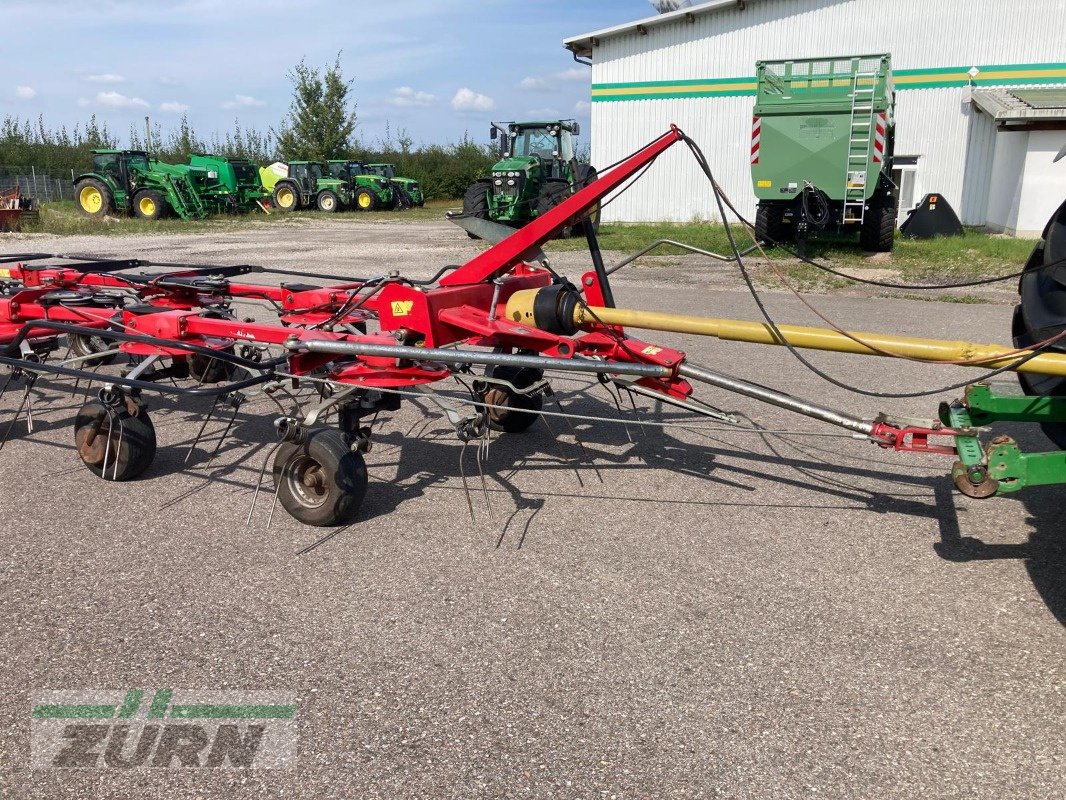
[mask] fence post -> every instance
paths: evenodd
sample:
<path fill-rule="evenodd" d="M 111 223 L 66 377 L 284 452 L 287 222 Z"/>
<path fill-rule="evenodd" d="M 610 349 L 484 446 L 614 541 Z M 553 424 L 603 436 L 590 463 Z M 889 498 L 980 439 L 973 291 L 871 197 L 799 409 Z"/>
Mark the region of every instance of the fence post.
<path fill-rule="evenodd" d="M 31 173 L 33 181 L 33 189 L 34 197 L 36 197 L 38 193 L 37 182 L 36 180 L 35 167 L 31 165 Z"/>

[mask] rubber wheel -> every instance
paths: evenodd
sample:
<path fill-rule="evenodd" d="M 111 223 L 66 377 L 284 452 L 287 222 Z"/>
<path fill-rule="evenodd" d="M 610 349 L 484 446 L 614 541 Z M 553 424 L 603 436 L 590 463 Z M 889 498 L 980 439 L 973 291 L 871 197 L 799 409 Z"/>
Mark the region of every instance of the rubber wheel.
<path fill-rule="evenodd" d="M 229 379 L 235 367 L 232 363 L 201 354 L 195 353 L 189 356 L 187 360 L 190 375 L 193 379 L 202 384 L 216 384 Z M 233 351 L 229 348 L 226 352 L 232 355 Z"/>
<path fill-rule="evenodd" d="M 1019 372 L 1017 375 L 1019 383 L 1024 393 L 1029 396 L 1066 396 L 1066 379 L 1054 376 L 1024 373 Z M 1016 348 L 1028 348 L 1034 344 L 1034 340 L 1026 329 L 1021 305 L 1017 305 L 1014 310 L 1012 321 L 1012 338 Z M 1040 423 L 1042 431 L 1060 450 L 1066 450 L 1066 424 L 1055 422 Z"/>
<path fill-rule="evenodd" d="M 133 479 L 140 475 L 150 466 L 156 451 L 156 437 L 153 425 L 145 409 L 141 408 L 137 416 L 131 416 L 124 405 L 111 409 L 110 414 L 101 402 L 94 400 L 84 404 L 77 414 L 74 427 L 75 446 L 85 466 L 96 475 L 110 481 L 125 481 Z M 101 426 L 91 445 L 87 443 L 90 435 L 100 415 L 104 416 Z"/>
<path fill-rule="evenodd" d="M 106 184 L 96 178 L 86 178 L 77 182 L 75 186 L 75 197 L 77 210 L 84 216 L 95 218 L 101 218 L 112 212 L 114 203 L 112 194 Z"/>
<path fill-rule="evenodd" d="M 324 190 L 318 194 L 316 202 L 318 210 L 327 213 L 333 213 L 337 211 L 341 205 L 337 194 L 330 190 Z"/>
<path fill-rule="evenodd" d="M 758 240 L 772 244 L 789 242 L 793 238 L 791 226 L 786 226 L 784 222 L 784 210 L 781 206 L 760 203 L 757 208 L 755 223 L 755 235 Z"/>
<path fill-rule="evenodd" d="M 470 185 L 465 192 L 463 198 L 463 215 L 488 220 L 489 214 L 488 194 L 491 186 L 485 181 L 479 181 Z M 468 231 L 468 236 L 473 239 L 480 238 Z"/>
<path fill-rule="evenodd" d="M 272 472 L 278 499 L 289 514 L 302 523 L 314 526 L 333 526 L 351 522 L 357 515 L 366 493 L 368 476 L 365 463 L 361 453 L 350 450 L 339 431 L 331 429 L 314 429 L 305 433 L 304 440 L 298 443 L 284 443 L 280 445 L 273 461 Z"/>
<path fill-rule="evenodd" d="M 543 404 L 543 394 L 524 394 L 516 393 L 501 385 L 487 384 L 479 394 L 484 403 L 504 408 L 491 408 L 487 410 L 490 427 L 494 430 L 510 433 L 518 433 L 526 430 L 536 422 Z M 520 388 L 525 388 L 542 379 L 544 375 L 541 371 L 529 368 L 505 367 L 496 367 L 487 372 L 488 376 L 506 380 Z"/>
<path fill-rule="evenodd" d="M 549 181 L 542 186 L 538 194 L 536 205 L 537 217 L 542 216 L 570 196 L 570 186 L 564 181 Z M 572 230 L 572 225 L 566 225 L 557 232 L 556 237 L 565 239 L 570 237 Z"/>
<path fill-rule="evenodd" d="M 69 343 L 71 354 L 76 357 L 86 359 L 80 363 L 84 366 L 108 365 L 114 362 L 118 354 L 114 353 L 105 356 L 93 358 L 84 358 L 113 349 L 113 343 L 105 337 L 85 334 L 70 334 Z"/>
<path fill-rule="evenodd" d="M 298 189 L 290 182 L 282 182 L 275 186 L 272 197 L 274 207 L 283 212 L 291 212 L 299 209 L 300 205 L 300 195 Z"/>
<path fill-rule="evenodd" d="M 163 216 L 166 207 L 163 195 L 155 190 L 141 190 L 134 195 L 132 204 L 134 216 L 138 218 L 149 220 L 156 220 Z"/>
<path fill-rule="evenodd" d="M 872 201 L 864 217 L 860 230 L 859 241 L 861 249 L 867 252 L 889 252 L 893 249 L 897 215 L 897 204 L 895 196 L 888 196 Z"/>
<path fill-rule="evenodd" d="M 575 193 L 598 179 L 598 173 L 591 165 L 583 164 L 578 167 L 578 179 L 573 188 Z M 589 212 L 588 217 L 592 222 L 594 231 L 598 232 L 600 224 L 601 212 L 601 204 L 597 203 Z"/>
<path fill-rule="evenodd" d="M 354 195 L 353 202 L 356 209 L 360 211 L 373 211 L 377 209 L 379 205 L 378 197 L 371 191 L 365 188 L 357 188 Z"/>

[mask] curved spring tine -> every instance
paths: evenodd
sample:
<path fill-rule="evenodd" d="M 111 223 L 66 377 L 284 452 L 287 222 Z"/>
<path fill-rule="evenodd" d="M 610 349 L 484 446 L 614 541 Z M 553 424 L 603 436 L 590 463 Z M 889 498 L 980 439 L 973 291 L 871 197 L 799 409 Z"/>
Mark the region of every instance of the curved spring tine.
<path fill-rule="evenodd" d="M 266 455 L 258 477 L 252 500 L 246 520 L 246 526 L 250 525 L 256 502 L 267 467 L 273 455 L 283 442 L 283 440 L 277 442 Z"/>

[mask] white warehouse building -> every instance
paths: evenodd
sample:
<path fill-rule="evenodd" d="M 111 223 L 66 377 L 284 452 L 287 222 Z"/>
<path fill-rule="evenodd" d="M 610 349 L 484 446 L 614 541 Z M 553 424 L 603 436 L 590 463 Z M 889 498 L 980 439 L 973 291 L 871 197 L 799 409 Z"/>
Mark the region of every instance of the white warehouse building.
<path fill-rule="evenodd" d="M 1066 160 L 1052 161 L 1066 141 L 1066 0 L 712 0 L 703 4 L 563 40 L 576 59 L 592 63 L 592 164 L 610 165 L 676 124 L 701 145 L 720 184 L 743 211 L 755 214 L 749 162 L 757 60 L 828 57 L 854 54 L 891 53 L 896 91 L 896 140 L 893 176 L 900 191 L 901 216 L 928 192 L 937 192 L 949 201 L 964 223 L 1028 236 L 1038 235 L 1051 213 L 1066 196 Z M 718 218 L 709 186 L 686 147 L 674 146 L 632 189 L 604 208 L 605 221 L 683 221 Z"/>

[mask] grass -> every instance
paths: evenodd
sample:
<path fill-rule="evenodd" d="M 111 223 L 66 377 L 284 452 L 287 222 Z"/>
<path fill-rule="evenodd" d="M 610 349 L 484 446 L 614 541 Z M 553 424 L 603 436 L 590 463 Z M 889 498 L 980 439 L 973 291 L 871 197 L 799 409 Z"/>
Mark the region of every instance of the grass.
<path fill-rule="evenodd" d="M 72 200 L 41 204 L 40 221 L 35 225 L 24 226 L 24 232 L 60 235 L 140 235 L 186 233 L 222 232 L 244 229 L 265 224 L 301 224 L 308 220 L 375 222 L 390 222 L 441 219 L 446 211 L 457 207 L 455 201 L 428 201 L 425 207 L 401 211 L 362 212 L 344 211 L 329 215 L 316 211 L 302 211 L 286 214 L 276 212 L 268 215 L 259 211 L 238 216 L 218 215 L 201 220 L 183 220 L 172 217 L 152 221 L 129 217 L 110 217 L 103 220 L 84 217 L 76 209 Z"/>
<path fill-rule="evenodd" d="M 861 253 L 853 237 L 827 237 L 808 241 L 807 256 L 828 266 L 845 271 L 892 270 L 902 282 L 948 283 L 1015 272 L 1022 269 L 1033 247 L 1032 241 L 992 235 L 969 229 L 964 236 L 926 240 L 905 239 L 898 236 L 892 253 L 873 256 Z M 637 251 L 658 239 L 670 239 L 722 254 L 732 252 L 724 226 L 710 223 L 660 224 L 605 225 L 600 228 L 601 249 L 629 253 Z M 800 261 L 782 248 L 766 249 L 767 257 L 793 279 L 803 284 L 830 286 L 840 281 Z M 545 249 L 551 251 L 581 250 L 586 246 L 582 236 L 573 239 L 552 241 Z M 752 245 L 752 239 L 740 225 L 734 225 L 732 231 L 741 250 Z M 681 255 L 685 252 L 677 247 L 663 246 L 652 253 L 665 256 Z M 751 257 L 752 261 L 762 260 L 757 250 Z M 764 267 L 757 270 L 762 275 L 769 271 Z"/>

